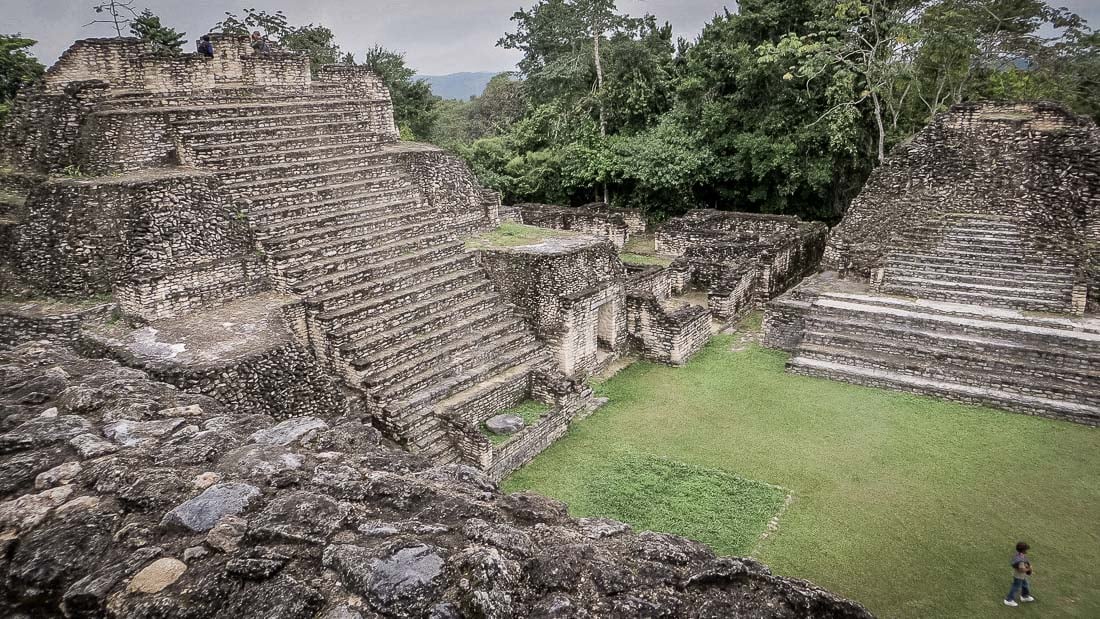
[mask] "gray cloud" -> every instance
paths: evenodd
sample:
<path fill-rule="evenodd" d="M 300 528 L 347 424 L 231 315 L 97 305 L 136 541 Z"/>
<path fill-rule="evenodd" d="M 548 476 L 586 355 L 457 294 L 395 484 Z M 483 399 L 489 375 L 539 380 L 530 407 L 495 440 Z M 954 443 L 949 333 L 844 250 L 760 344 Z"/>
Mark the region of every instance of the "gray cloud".
<path fill-rule="evenodd" d="M 192 41 L 221 19 L 225 11 L 236 11 L 252 6 L 269 10 L 283 10 L 292 23 L 322 23 L 332 28 L 342 49 L 358 54 L 375 43 L 406 52 L 409 65 L 424 74 L 441 74 L 462 71 L 509 70 L 519 58 L 515 52 L 494 47 L 500 36 L 511 29 L 510 17 L 517 9 L 533 4 L 533 0 L 454 0 L 447 2 L 424 0 L 393 0 L 386 2 L 371 0 L 257 0 L 247 1 L 195 0 L 139 0 L 138 6 L 147 6 L 168 25 L 185 32 Z M 19 32 L 40 42 L 33 51 L 48 65 L 75 39 L 114 34 L 109 26 L 82 27 L 93 18 L 92 0 L 0 0 L 0 33 Z M 619 0 L 619 8 L 632 14 L 651 13 L 673 25 L 677 36 L 694 38 L 708 20 L 736 2 L 716 2 L 712 0 Z M 1096 24 L 1100 24 L 1100 3 L 1095 0 L 1062 0 L 1064 4 Z"/>

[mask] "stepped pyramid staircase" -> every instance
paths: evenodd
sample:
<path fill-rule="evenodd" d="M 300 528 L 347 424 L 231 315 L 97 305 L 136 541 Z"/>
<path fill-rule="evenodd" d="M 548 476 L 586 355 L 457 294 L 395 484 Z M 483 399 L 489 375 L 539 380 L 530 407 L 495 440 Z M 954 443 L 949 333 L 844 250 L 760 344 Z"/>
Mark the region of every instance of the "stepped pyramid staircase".
<path fill-rule="evenodd" d="M 105 108 L 113 111 L 169 104 L 181 161 L 218 174 L 226 190 L 248 216 L 277 289 L 304 298 L 306 335 L 317 358 L 351 387 L 367 392 L 370 408 L 389 435 L 440 463 L 456 462 L 461 456 L 448 439 L 442 413 L 453 413 L 477 425 L 523 398 L 531 372 L 552 367 L 550 354 L 496 293 L 458 237 L 485 222 L 483 212 L 454 217 L 433 211 L 398 161 L 402 146 L 393 144 L 389 102 L 352 99 L 335 84 L 314 83 L 311 95 L 281 95 L 263 91 L 227 88 L 203 99 L 165 102 L 154 97 L 119 97 Z"/>
<path fill-rule="evenodd" d="M 1059 257 L 1055 251 L 1035 251 L 1025 243 L 1019 222 L 1010 217 L 972 214 L 947 214 L 941 222 L 929 223 L 904 232 L 893 240 L 897 249 L 889 254 L 882 284 L 882 291 L 928 299 L 1034 311 L 1069 313 L 1073 307 L 1074 267 L 1072 260 Z"/>
<path fill-rule="evenodd" d="M 1012 218 L 969 214 L 947 215 L 942 222 L 917 228 L 895 240 L 899 248 L 889 254 L 880 291 L 844 287 L 840 282 L 820 287 L 803 286 L 786 302 L 804 317 L 802 339 L 787 367 L 795 373 L 924 394 L 1100 425 L 1100 320 L 1073 316 L 1074 264 L 1052 252 L 1028 251 L 1021 235 L 1021 225 Z"/>

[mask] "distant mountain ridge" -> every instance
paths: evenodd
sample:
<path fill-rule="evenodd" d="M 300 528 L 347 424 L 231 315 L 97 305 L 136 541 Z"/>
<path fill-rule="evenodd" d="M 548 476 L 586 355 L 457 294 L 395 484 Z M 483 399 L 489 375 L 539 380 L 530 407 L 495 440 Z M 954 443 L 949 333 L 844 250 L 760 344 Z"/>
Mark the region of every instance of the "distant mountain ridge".
<path fill-rule="evenodd" d="M 490 79 L 501 72 L 462 72 L 452 74 L 437 76 L 418 75 L 416 79 L 422 79 L 428 82 L 431 86 L 433 94 L 446 99 L 453 99 L 466 100 L 473 96 L 480 96 L 483 92 Z"/>

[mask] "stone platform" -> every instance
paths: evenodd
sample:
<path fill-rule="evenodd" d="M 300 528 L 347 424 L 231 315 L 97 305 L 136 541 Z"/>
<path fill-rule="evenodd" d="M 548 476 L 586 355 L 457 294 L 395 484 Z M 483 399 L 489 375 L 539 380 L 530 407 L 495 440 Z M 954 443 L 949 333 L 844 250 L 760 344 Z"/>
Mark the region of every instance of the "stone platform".
<path fill-rule="evenodd" d="M 278 419 L 304 415 L 341 415 L 349 412 L 348 398 L 296 338 L 288 326 L 288 319 L 298 311 L 296 299 L 285 295 L 269 293 L 230 303 L 216 309 L 176 319 L 162 319 L 134 328 L 121 321 L 100 320 L 84 322 L 80 348 L 89 355 L 115 359 L 186 391 L 213 397 L 235 412 L 266 414 Z"/>
<path fill-rule="evenodd" d="M 1046 315 L 1009 309 L 894 296 L 873 291 L 870 286 L 825 273 L 807 281 L 767 306 L 764 323 L 766 345 L 792 352 L 788 367 L 790 372 L 929 395 L 1100 426 L 1100 318 Z"/>

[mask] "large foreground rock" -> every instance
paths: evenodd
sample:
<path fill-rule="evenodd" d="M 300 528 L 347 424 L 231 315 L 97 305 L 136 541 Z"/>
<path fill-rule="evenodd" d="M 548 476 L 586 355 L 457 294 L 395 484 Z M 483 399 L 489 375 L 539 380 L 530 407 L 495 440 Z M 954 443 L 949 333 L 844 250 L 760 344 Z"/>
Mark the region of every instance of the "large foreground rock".
<path fill-rule="evenodd" d="M 86 360 L 36 343 L 0 354 L 0 409 L 6 416 L 0 450 L 0 616 L 340 619 L 386 617 L 782 617 L 868 618 L 865 609 L 802 581 L 774 577 L 765 566 L 750 560 L 717 557 L 704 545 L 669 534 L 631 532 L 628 526 L 604 518 L 573 520 L 562 503 L 531 493 L 504 495 L 480 472 L 463 466 L 433 467 L 419 457 L 381 445 L 376 431 L 356 419 L 301 419 L 279 424 L 266 416 L 226 416 L 217 402 L 185 394 L 109 362 Z"/>

